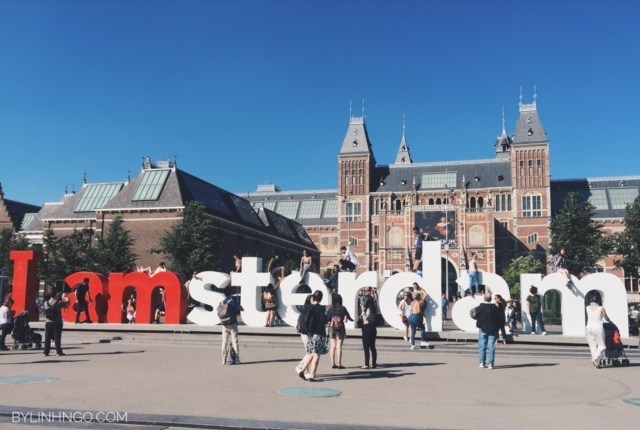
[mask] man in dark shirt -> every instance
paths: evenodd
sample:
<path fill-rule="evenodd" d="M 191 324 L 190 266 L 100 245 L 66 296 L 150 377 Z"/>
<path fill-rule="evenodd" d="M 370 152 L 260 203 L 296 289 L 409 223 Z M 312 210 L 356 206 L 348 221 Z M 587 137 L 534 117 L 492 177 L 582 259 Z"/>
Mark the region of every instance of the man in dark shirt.
<path fill-rule="evenodd" d="M 491 296 L 487 293 L 484 297 L 484 303 L 480 304 L 475 310 L 476 325 L 479 329 L 478 338 L 479 367 L 493 369 L 495 353 L 495 349 L 499 328 L 499 311 L 498 307 L 491 303 Z"/>
<path fill-rule="evenodd" d="M 83 283 L 78 286 L 75 291 L 76 301 L 77 305 L 75 322 L 76 324 L 80 323 L 79 319 L 82 312 L 85 311 L 85 323 L 92 323 L 89 314 L 89 309 L 87 299 L 87 295 L 89 303 L 92 301 L 89 289 L 89 279 L 84 277 Z"/>

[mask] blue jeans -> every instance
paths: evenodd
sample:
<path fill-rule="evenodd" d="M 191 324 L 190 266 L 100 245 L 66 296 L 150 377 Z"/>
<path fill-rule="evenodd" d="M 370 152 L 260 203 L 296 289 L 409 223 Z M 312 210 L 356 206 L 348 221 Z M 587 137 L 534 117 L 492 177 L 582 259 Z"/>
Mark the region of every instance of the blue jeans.
<path fill-rule="evenodd" d="M 411 346 L 415 345 L 415 338 L 416 328 L 419 327 L 421 328 L 421 341 L 426 342 L 427 336 L 424 324 L 424 319 L 422 314 L 418 315 L 414 314 L 411 314 L 408 319 L 409 324 L 411 329 Z"/>
<path fill-rule="evenodd" d="M 489 335 L 485 333 L 479 328 L 478 339 L 478 343 L 479 363 L 484 364 L 493 365 L 494 363 L 496 342 L 497 335 Z M 488 360 L 487 357 L 487 349 L 488 351 Z"/>
<path fill-rule="evenodd" d="M 469 274 L 470 284 L 470 288 L 471 294 L 476 294 L 474 293 L 479 292 L 480 286 L 480 273 L 477 271 L 470 271 Z"/>
<path fill-rule="evenodd" d="M 545 329 L 543 319 L 542 312 L 538 311 L 539 312 L 531 312 L 530 311 L 532 332 L 536 333 L 536 322 L 537 322 L 540 328 L 541 332 L 545 332 Z"/>

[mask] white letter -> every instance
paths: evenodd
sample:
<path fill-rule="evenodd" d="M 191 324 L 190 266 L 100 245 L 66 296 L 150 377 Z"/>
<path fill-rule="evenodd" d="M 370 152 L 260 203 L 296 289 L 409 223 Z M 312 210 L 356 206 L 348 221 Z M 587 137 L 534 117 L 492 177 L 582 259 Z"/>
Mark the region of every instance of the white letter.
<path fill-rule="evenodd" d="M 238 273 L 235 272 L 231 273 L 231 283 L 241 287 L 241 303 L 244 310 L 242 313 L 242 320 L 246 325 L 256 327 L 264 326 L 265 322 L 264 312 L 261 310 L 262 306 L 262 298 L 260 288 L 268 285 L 271 277 L 269 273 L 263 273 L 259 271 L 262 269 L 262 259 L 255 257 L 242 257 L 242 272 Z"/>
<path fill-rule="evenodd" d="M 216 310 L 218 304 L 224 299 L 224 295 L 219 292 L 212 291 L 211 286 L 215 286 L 221 290 L 228 285 L 230 281 L 229 275 L 223 273 L 211 271 L 198 273 L 198 279 L 192 278 L 189 285 L 189 294 L 195 300 L 203 304 L 213 307 L 213 311 L 208 311 L 202 307 L 196 307 L 187 315 L 187 319 L 194 324 L 203 325 L 215 325 L 220 323 Z"/>

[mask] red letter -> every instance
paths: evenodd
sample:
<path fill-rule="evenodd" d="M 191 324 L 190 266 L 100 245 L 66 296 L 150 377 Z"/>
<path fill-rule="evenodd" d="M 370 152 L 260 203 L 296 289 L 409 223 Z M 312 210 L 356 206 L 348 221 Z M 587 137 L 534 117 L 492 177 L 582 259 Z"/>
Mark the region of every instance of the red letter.
<path fill-rule="evenodd" d="M 13 291 L 12 296 L 14 303 L 16 314 L 18 314 L 25 310 L 29 312 L 29 317 L 30 321 L 38 321 L 38 313 L 36 309 L 35 303 L 38 287 L 37 266 L 42 257 L 41 253 L 34 251 L 11 251 L 10 258 L 14 262 L 13 285 Z"/>
<path fill-rule="evenodd" d="M 82 283 L 85 278 L 89 278 L 89 294 L 93 301 L 88 303 L 91 320 L 97 322 L 105 322 L 106 320 L 108 289 L 108 281 L 105 275 L 91 272 L 78 272 L 68 276 L 64 282 L 75 291 L 78 286 Z M 70 306 L 63 311 L 63 319 L 68 322 L 74 322 L 76 315 L 76 299 L 75 294 L 69 294 Z"/>
<path fill-rule="evenodd" d="M 155 307 L 152 302 L 153 292 L 160 287 L 164 287 L 166 304 L 165 315 L 165 324 L 181 324 L 186 321 L 187 299 L 186 290 L 182 288 L 180 280 L 176 274 L 171 272 L 161 272 L 151 277 L 147 273 L 139 272 L 125 273 L 112 273 L 109 278 L 109 308 L 107 316 L 107 323 L 122 323 L 122 313 L 121 306 L 124 301 L 125 291 L 128 287 L 135 287 L 137 292 L 136 309 L 136 323 L 151 323 L 154 316 Z"/>

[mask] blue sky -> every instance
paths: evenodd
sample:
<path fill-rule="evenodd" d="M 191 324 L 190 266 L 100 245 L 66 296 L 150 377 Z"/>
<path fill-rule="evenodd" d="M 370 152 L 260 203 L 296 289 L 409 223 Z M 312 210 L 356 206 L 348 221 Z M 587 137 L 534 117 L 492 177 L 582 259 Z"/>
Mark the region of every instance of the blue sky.
<path fill-rule="evenodd" d="M 407 115 L 407 138 L 415 162 L 485 159 L 493 158 L 495 138 L 501 131 L 504 106 L 508 133 L 514 132 L 521 86 L 525 103 L 531 103 L 536 85 L 539 114 L 550 139 L 552 178 L 566 178 L 640 175 L 637 128 L 640 124 L 640 33 L 637 29 L 640 2 L 504 1 L 200 1 L 18 1 L 0 1 L 0 178 L 6 198 L 36 204 L 60 200 L 65 187 L 79 189 L 85 171 L 89 182 L 115 182 L 139 174 L 143 155 L 166 160 L 177 156 L 179 168 L 237 193 L 253 192 L 260 183 L 273 182 L 285 190 L 334 189 L 337 185 L 337 155 L 348 126 L 350 100 L 356 117 L 361 115 L 363 98 L 368 128 L 378 164 L 392 164 L 401 139 L 403 114 Z"/>

